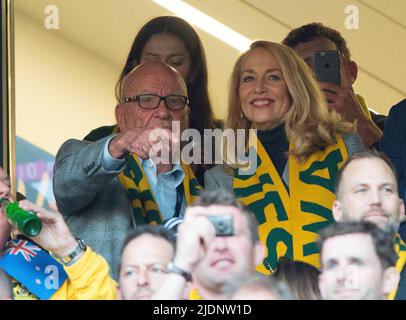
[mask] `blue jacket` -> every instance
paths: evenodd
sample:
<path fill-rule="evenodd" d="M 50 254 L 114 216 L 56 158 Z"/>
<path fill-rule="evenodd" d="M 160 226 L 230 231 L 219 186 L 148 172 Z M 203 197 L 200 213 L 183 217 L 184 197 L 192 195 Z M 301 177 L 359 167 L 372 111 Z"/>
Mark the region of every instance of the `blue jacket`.
<path fill-rule="evenodd" d="M 396 170 L 400 196 L 405 200 L 406 180 L 406 98 L 391 108 L 386 123 L 380 145 L 381 151 L 385 153 L 390 159 Z"/>
<path fill-rule="evenodd" d="M 406 99 L 404 99 L 390 109 L 381 141 L 380 146 L 380 150 L 386 154 L 390 159 L 395 168 L 397 176 L 399 192 L 400 197 L 406 202 L 406 194 L 405 196 L 406 188 Z M 403 241 L 406 241 L 406 225 L 404 222 L 400 228 L 399 232 Z"/>

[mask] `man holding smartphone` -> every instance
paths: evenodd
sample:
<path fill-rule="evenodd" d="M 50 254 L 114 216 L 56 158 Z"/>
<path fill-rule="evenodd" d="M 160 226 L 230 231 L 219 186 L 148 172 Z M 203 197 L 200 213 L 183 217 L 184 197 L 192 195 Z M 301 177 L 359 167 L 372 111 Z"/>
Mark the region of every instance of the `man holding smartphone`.
<path fill-rule="evenodd" d="M 186 298 L 185 293 L 189 292 L 187 297 L 191 300 L 200 299 L 207 299 L 211 300 L 226 299 L 225 287 L 233 283 L 242 277 L 248 276 L 255 273 L 255 267 L 263 261 L 265 249 L 259 240 L 257 222 L 251 213 L 247 212 L 234 196 L 223 190 L 216 190 L 209 192 L 202 192 L 199 200 L 186 210 L 184 222 L 178 227 L 176 254 L 173 262 L 168 269 L 169 274 L 164 283 L 152 298 L 155 299 L 170 300 Z"/>
<path fill-rule="evenodd" d="M 340 85 L 329 82 L 319 82 L 321 88 L 325 94 L 329 107 L 337 111 L 346 120 L 353 123 L 355 120 L 357 124 L 357 132 L 361 137 L 366 148 L 372 147 L 379 148 L 379 142 L 381 138 L 386 116 L 376 114 L 368 109 L 364 99 L 359 95 L 354 92 L 353 85 L 357 78 L 358 70 L 356 62 L 352 61 L 348 47 L 346 42 L 339 32 L 320 23 L 311 23 L 292 30 L 281 43 L 290 47 L 314 70 L 314 57 L 317 52 L 324 51 L 338 51 L 339 55 Z"/>

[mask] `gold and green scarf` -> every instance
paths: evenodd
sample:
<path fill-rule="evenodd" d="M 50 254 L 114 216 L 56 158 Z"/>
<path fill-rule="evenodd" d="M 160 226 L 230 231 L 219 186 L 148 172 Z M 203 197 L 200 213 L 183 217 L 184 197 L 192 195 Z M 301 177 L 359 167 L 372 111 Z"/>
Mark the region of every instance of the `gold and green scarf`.
<path fill-rule="evenodd" d="M 164 220 L 149 184 L 147 177 L 137 157 L 132 154 L 128 159 L 126 169 L 118 175 L 120 181 L 125 189 L 132 206 L 135 219 L 136 225 L 149 224 L 162 224 Z M 189 205 L 197 199 L 201 190 L 202 189 L 189 166 L 182 163 L 181 165 L 185 175 L 183 182 L 183 188 L 186 201 L 186 204 Z"/>
<path fill-rule="evenodd" d="M 337 172 L 348 157 L 348 153 L 342 138 L 337 135 L 335 144 L 315 153 L 308 157 L 305 163 L 301 163 L 293 156 L 289 154 L 289 192 L 285 186 L 275 167 L 261 142 L 257 139 L 257 145 L 252 146 L 257 153 L 257 171 L 252 175 L 239 174 L 239 170 L 234 171 L 233 187 L 236 197 L 246 205 L 253 213 L 258 223 L 258 228 L 260 239 L 267 249 L 267 255 L 262 264 L 257 266 L 257 271 L 267 274 L 275 269 L 278 259 L 283 256 L 296 260 L 300 260 L 319 267 L 320 263 L 319 251 L 317 245 L 318 231 L 333 222 L 331 207 L 335 199 L 334 188 L 334 182 Z M 292 150 L 292 143 L 288 149 Z"/>
<path fill-rule="evenodd" d="M 191 290 L 190 291 L 188 295 L 188 300 L 204 300 L 204 299 L 200 294 L 199 290 L 196 288 L 195 288 Z"/>
<path fill-rule="evenodd" d="M 400 273 L 401 273 L 405 265 L 406 261 L 406 245 L 402 240 L 399 234 L 396 234 L 394 241 L 394 247 L 395 251 L 397 254 L 398 258 L 396 264 L 396 270 Z M 389 300 L 394 300 L 395 297 L 397 292 L 397 288 L 389 295 Z"/>

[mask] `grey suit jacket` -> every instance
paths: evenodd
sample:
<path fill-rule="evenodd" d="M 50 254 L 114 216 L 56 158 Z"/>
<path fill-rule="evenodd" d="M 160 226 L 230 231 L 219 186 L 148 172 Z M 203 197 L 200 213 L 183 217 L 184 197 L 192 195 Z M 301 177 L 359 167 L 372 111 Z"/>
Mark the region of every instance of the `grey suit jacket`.
<path fill-rule="evenodd" d="M 223 165 L 217 165 L 210 169 L 205 172 L 204 181 L 205 179 L 205 188 L 208 190 L 223 189 L 229 192 L 233 193 L 233 177 L 232 173 L 226 172 Z M 364 150 L 364 146 L 362 140 L 358 134 L 354 133 L 355 134 L 343 134 L 343 138 L 349 155 L 351 155 Z M 287 186 L 289 186 L 289 162 L 287 161 L 283 174 L 282 179 Z"/>
<path fill-rule="evenodd" d="M 125 191 L 117 177 L 120 172 L 106 172 L 102 166 L 102 157 L 104 144 L 111 136 L 94 142 L 83 141 L 71 139 L 67 141 L 62 145 L 57 154 L 54 167 L 53 186 L 56 202 L 59 210 L 64 215 L 68 225 L 74 236 L 82 239 L 94 250 L 106 259 L 111 268 L 110 272 L 114 280 L 118 278 L 118 267 L 120 260 L 120 252 L 122 244 L 129 230 L 135 227 L 135 222 L 130 204 Z"/>

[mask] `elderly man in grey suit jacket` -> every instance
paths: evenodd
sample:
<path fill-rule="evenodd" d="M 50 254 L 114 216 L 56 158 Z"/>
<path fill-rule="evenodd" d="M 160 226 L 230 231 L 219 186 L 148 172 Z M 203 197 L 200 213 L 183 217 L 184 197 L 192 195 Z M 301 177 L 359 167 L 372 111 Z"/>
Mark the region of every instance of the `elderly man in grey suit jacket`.
<path fill-rule="evenodd" d="M 164 220 L 172 217 L 175 212 L 183 216 L 190 190 L 186 187 L 180 197 L 178 191 L 188 176 L 184 165 L 165 163 L 157 164 L 150 159 L 150 153 L 161 141 L 150 139 L 153 129 L 161 129 L 168 133 L 165 145 L 170 149 L 174 138 L 171 131 L 173 121 L 179 121 L 181 130 L 187 128 L 189 111 L 186 86 L 182 78 L 175 69 L 162 63 L 150 62 L 136 67 L 123 81 L 122 99 L 116 107 L 115 112 L 119 133 L 94 142 L 70 139 L 63 144 L 57 154 L 54 169 L 54 192 L 58 208 L 64 215 L 70 228 L 75 236 L 82 239 L 109 262 L 113 278 L 117 279 L 117 268 L 120 258 L 120 247 L 128 231 L 135 227 L 136 223 L 151 223 L 147 220 L 140 222 L 135 214 L 134 204 L 139 200 L 130 197 L 135 193 L 140 195 L 146 193 L 127 189 L 119 176 L 129 165 L 129 159 L 136 159 L 132 163 L 138 163 L 139 171 L 143 173 L 150 191 L 148 201 L 154 199 L 158 208 L 153 213 Z M 131 176 L 131 171 L 125 179 Z"/>

